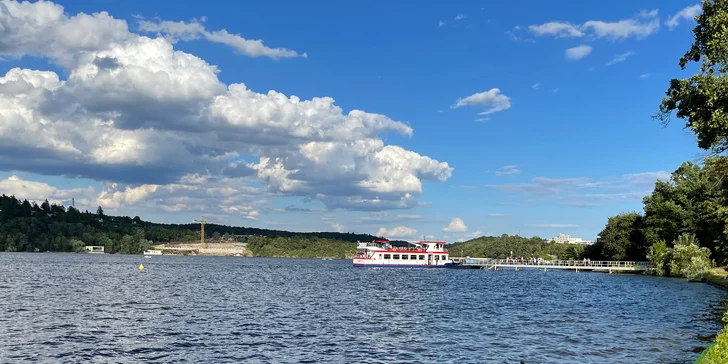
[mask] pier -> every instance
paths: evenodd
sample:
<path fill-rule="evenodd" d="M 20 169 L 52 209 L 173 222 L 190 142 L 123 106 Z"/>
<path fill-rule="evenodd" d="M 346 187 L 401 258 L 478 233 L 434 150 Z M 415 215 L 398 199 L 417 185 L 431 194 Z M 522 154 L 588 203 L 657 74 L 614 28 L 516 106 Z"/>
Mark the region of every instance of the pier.
<path fill-rule="evenodd" d="M 478 269 L 489 270 L 506 269 L 510 268 L 515 270 L 530 269 L 537 269 L 546 271 L 550 269 L 562 269 L 580 271 L 599 271 L 611 273 L 614 272 L 643 272 L 654 268 L 654 266 L 648 262 L 626 261 L 601 261 L 579 260 L 561 260 L 537 262 L 525 261 L 520 261 L 512 259 L 500 259 L 457 257 L 450 257 L 454 263 L 456 268 L 469 269 Z"/>

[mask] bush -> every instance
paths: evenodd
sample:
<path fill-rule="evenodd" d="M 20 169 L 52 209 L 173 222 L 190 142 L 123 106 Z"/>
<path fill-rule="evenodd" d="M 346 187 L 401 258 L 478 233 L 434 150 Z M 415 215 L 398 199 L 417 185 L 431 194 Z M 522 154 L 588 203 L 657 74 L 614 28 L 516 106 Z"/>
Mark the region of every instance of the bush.
<path fill-rule="evenodd" d="M 718 334 L 714 343 L 714 344 L 707 349 L 696 362 L 698 364 L 723 364 L 728 363 L 728 332 L 724 329 L 722 332 Z"/>
<path fill-rule="evenodd" d="M 682 234 L 674 242 L 673 248 L 668 248 L 665 242 L 661 240 L 653 244 L 649 249 L 649 253 L 648 257 L 651 263 L 655 265 L 655 273 L 660 276 L 667 275 L 674 277 L 685 277 L 691 280 L 702 278 L 705 272 L 713 266 L 710 256 L 710 250 L 704 247 L 700 247 L 697 240 L 693 234 Z"/>
<path fill-rule="evenodd" d="M 649 260 L 655 267 L 656 274 L 659 276 L 665 275 L 665 271 L 666 259 L 668 255 L 668 248 L 664 240 L 659 240 L 650 247 L 648 255 Z"/>
<path fill-rule="evenodd" d="M 710 269 L 712 265 L 709 257 L 711 252 L 706 248 L 701 248 L 698 244 L 697 240 L 693 234 L 681 234 L 674 243 L 674 247 L 668 251 L 670 275 L 674 277 L 685 277 L 689 279 L 695 279 L 702 276 L 706 270 Z"/>

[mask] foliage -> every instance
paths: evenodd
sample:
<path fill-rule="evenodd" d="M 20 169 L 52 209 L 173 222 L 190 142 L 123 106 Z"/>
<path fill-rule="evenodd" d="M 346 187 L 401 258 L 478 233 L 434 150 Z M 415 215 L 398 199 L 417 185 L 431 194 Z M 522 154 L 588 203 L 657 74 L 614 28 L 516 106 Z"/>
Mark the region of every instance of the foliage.
<path fill-rule="evenodd" d="M 717 336 L 714 344 L 707 349 L 704 354 L 700 359 L 695 362 L 698 364 L 723 364 L 728 363 L 728 332 L 725 327 Z"/>
<path fill-rule="evenodd" d="M 681 234 L 674 243 L 674 247 L 667 250 L 666 258 L 669 269 L 670 276 L 677 277 L 685 277 L 689 279 L 695 279 L 704 274 L 704 272 L 712 267 L 710 259 L 710 251 L 706 248 L 701 248 L 694 235 L 690 234 Z"/>
<path fill-rule="evenodd" d="M 640 261 L 644 260 L 647 252 L 647 244 L 643 233 L 641 229 L 643 217 L 634 211 L 629 213 L 623 213 L 609 218 L 605 228 L 600 232 L 598 241 L 587 249 L 584 254 L 588 258 L 595 260 L 627 260 Z"/>
<path fill-rule="evenodd" d="M 713 265 L 710 259 L 710 250 L 704 247 L 700 247 L 699 242 L 693 234 L 683 233 L 673 243 L 673 247 L 668 247 L 666 243 L 661 240 L 653 244 L 650 250 L 649 261 L 654 264 L 656 268 L 655 273 L 660 276 L 667 275 L 674 277 L 684 277 L 692 280 L 702 278 L 706 272 L 709 272 Z"/>
<path fill-rule="evenodd" d="M 570 244 L 558 244 L 554 242 L 548 242 L 543 239 L 538 237 L 526 238 L 515 235 L 511 236 L 504 234 L 498 237 L 488 236 L 481 237 L 464 242 L 450 245 L 448 249 L 452 256 L 460 255 L 465 256 L 503 259 L 511 256 L 520 258 L 521 257 L 527 258 L 532 256 L 547 259 L 580 259 L 583 246 L 578 246 Z"/>
<path fill-rule="evenodd" d="M 349 258 L 354 255 L 356 248 L 356 244 L 354 243 L 322 238 L 312 238 L 301 236 L 296 236 L 292 237 L 250 237 L 243 240 L 248 243 L 248 248 L 255 256 L 268 257 L 287 257 L 310 258 Z"/>
<path fill-rule="evenodd" d="M 660 240 L 654 243 L 653 243 L 649 250 L 648 259 L 655 267 L 655 271 L 657 275 L 661 276 L 665 275 L 666 261 L 668 254 L 668 249 L 667 245 L 664 240 Z"/>
<path fill-rule="evenodd" d="M 66 207 L 45 201 L 39 206 L 26 200 L 19 200 L 12 196 L 1 195 L 0 200 L 0 251 L 17 252 L 51 251 L 62 252 L 84 251 L 84 245 L 95 245 L 104 246 L 107 253 L 138 254 L 149 248 L 151 244 L 170 242 L 179 242 L 200 241 L 199 224 L 157 224 L 143 221 L 137 215 L 133 218 L 125 216 L 107 216 L 100 206 L 94 214 L 88 211 L 82 212 L 72 207 Z M 342 256 L 354 245 L 350 242 L 375 240 L 373 235 L 329 232 L 313 233 L 296 233 L 292 232 L 211 224 L 206 224 L 205 229 L 206 236 L 218 239 L 244 239 L 248 237 L 259 238 L 261 246 L 271 242 L 272 247 L 258 250 L 263 254 L 276 254 L 283 255 L 281 246 L 276 244 L 277 238 L 292 238 L 285 241 L 297 241 L 296 249 L 310 249 L 314 252 Z M 327 244 L 332 244 L 331 248 L 322 248 Z"/>
<path fill-rule="evenodd" d="M 686 119 L 686 127 L 696 134 L 698 147 L 718 153 L 728 150 L 728 74 L 728 4 L 727 0 L 702 0 L 702 13 L 695 18 L 697 24 L 693 30 L 694 42 L 690 48 L 679 61 L 680 68 L 684 70 L 690 62 L 702 62 L 699 73 L 685 79 L 672 79 L 665 98 L 661 101 L 659 113 L 655 115 L 667 124 L 674 110 L 678 118 Z"/>

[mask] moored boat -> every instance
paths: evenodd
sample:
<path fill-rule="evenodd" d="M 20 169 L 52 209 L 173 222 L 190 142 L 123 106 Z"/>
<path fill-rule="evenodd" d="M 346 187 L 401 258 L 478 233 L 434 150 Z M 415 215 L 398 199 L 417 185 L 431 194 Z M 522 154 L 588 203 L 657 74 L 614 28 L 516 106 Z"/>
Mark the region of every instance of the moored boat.
<path fill-rule="evenodd" d="M 390 241 L 386 239 L 382 239 L 371 242 L 357 242 L 357 252 L 353 259 L 353 265 L 359 267 L 386 268 L 448 268 L 452 267 L 452 262 L 449 258 L 449 254 L 445 247 L 446 242 L 432 241 L 408 242 L 408 246 L 396 246 Z"/>
<path fill-rule="evenodd" d="M 149 250 L 144 251 L 143 255 L 163 255 L 162 251 L 160 250 L 151 249 Z"/>

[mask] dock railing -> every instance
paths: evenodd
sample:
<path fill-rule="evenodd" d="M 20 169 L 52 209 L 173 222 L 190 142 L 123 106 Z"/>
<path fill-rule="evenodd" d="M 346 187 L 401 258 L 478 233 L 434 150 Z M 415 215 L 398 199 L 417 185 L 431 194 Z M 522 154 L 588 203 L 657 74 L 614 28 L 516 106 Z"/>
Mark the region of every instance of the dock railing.
<path fill-rule="evenodd" d="M 654 269 L 654 267 L 651 263 L 638 261 L 606 261 L 580 260 L 539 260 L 535 261 L 529 260 L 509 259 L 472 258 L 466 257 L 450 257 L 453 262 L 468 266 L 499 267 L 518 267 L 577 269 L 600 270 L 600 269 L 609 270 L 636 270 L 634 271 Z"/>

